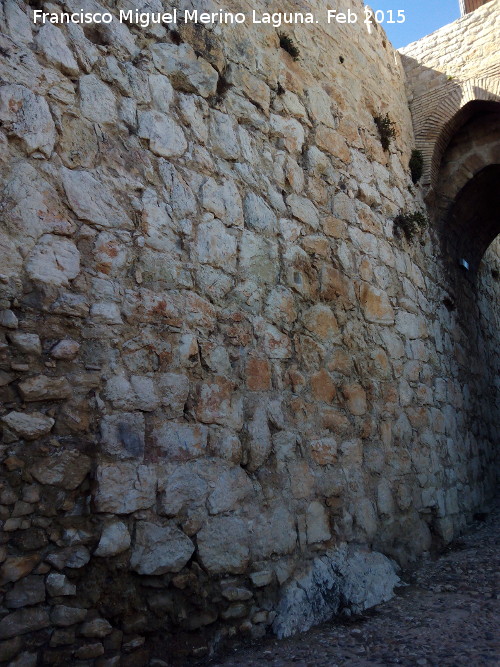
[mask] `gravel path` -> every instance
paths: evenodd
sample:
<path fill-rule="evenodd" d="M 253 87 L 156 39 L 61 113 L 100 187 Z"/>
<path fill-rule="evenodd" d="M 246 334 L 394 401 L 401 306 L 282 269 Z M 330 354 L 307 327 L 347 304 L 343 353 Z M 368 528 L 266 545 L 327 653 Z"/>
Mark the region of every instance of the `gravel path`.
<path fill-rule="evenodd" d="M 295 665 L 303 667 L 332 667 L 343 665 L 427 665 L 435 667 L 466 665 L 473 667 L 500 665 L 500 503 L 492 512 L 474 523 L 472 529 L 436 560 L 428 559 L 414 572 L 403 577 L 410 585 L 399 589 L 395 598 L 346 623 L 330 622 L 301 635 L 285 640 L 269 639 L 258 645 L 229 651 L 210 662 L 210 666 L 255 667 L 265 665 L 280 667 Z"/>

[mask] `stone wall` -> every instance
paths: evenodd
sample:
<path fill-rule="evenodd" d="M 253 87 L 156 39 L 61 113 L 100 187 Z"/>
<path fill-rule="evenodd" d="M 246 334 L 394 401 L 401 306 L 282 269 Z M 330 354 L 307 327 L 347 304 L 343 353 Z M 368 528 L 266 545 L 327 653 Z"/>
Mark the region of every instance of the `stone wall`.
<path fill-rule="evenodd" d="M 416 147 L 423 152 L 425 163 L 423 183 L 434 188 L 443 154 L 454 133 L 465 120 L 459 112 L 466 113 L 467 104 L 476 101 L 500 102 L 500 56 L 496 43 L 500 28 L 500 0 L 493 0 L 458 20 L 411 44 L 400 50 L 407 79 L 408 97 L 412 114 Z"/>
<path fill-rule="evenodd" d="M 466 313 L 450 301 L 449 277 L 441 268 L 438 247 L 428 231 L 412 243 L 394 235 L 393 217 L 422 205 L 421 193 L 412 189 L 407 165 L 414 140 L 400 60 L 379 28 L 369 36 L 363 26 L 297 26 L 286 30 L 301 51 L 297 62 L 279 46 L 278 30 L 264 26 L 137 28 L 115 23 L 102 29 L 47 25 L 35 28 L 29 20 L 35 6 L 6 0 L 1 14 L 0 157 L 2 185 L 0 389 L 2 401 L 1 578 L 0 660 L 13 664 L 138 665 L 171 654 L 204 655 L 226 636 L 292 632 L 344 608 L 359 610 L 388 596 L 397 579 L 383 553 L 405 564 L 436 544 L 449 542 L 491 495 L 495 479 L 493 442 L 498 438 L 498 390 L 493 387 L 498 361 L 498 254 L 491 248 Z M 388 113 L 396 123 L 396 137 L 384 152 L 373 118 Z M 301 597 L 306 582 L 312 592 L 309 602 Z M 378 585 L 360 585 L 383 572 Z"/>

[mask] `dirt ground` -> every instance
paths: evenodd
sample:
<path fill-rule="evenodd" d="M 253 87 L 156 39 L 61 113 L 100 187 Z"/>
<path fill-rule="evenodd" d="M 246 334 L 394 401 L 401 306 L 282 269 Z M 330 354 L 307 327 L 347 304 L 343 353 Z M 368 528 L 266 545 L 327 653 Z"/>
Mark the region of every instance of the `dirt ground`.
<path fill-rule="evenodd" d="M 415 571 L 402 575 L 408 585 L 398 589 L 395 599 L 366 612 L 363 616 L 349 619 L 341 623 L 336 619 L 295 637 L 280 641 L 271 638 L 257 645 L 229 649 L 225 654 L 205 663 L 213 667 L 260 667 L 264 665 L 279 667 L 294 665 L 302 667 L 334 667 L 342 665 L 427 665 L 435 667 L 466 665 L 473 667 L 500 665 L 500 502 L 488 515 L 479 515 L 470 530 L 437 559 L 427 558 Z"/>

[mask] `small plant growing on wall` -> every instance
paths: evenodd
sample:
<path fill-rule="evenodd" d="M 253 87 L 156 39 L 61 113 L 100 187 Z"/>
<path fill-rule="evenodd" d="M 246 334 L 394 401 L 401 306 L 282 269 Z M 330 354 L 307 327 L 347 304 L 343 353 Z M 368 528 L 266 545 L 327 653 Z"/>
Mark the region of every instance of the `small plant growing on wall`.
<path fill-rule="evenodd" d="M 294 61 L 297 61 L 299 58 L 300 52 L 299 48 L 295 45 L 293 41 L 289 36 L 284 33 L 278 33 L 280 47 L 290 54 Z"/>
<path fill-rule="evenodd" d="M 379 133 L 381 144 L 384 150 L 388 150 L 392 139 L 396 137 L 395 124 L 390 118 L 387 112 L 385 116 L 380 115 L 374 116 L 374 121 L 377 127 Z"/>
<path fill-rule="evenodd" d="M 416 184 L 420 179 L 422 175 L 423 171 L 424 161 L 422 151 L 415 149 L 412 152 L 409 163 L 409 168 L 411 173 L 411 177 L 414 184 Z"/>
<path fill-rule="evenodd" d="M 396 236 L 400 237 L 404 236 L 410 242 L 417 236 L 421 235 L 424 230 L 428 225 L 428 220 L 425 214 L 421 211 L 410 212 L 406 210 L 398 214 L 394 220 L 394 232 Z"/>

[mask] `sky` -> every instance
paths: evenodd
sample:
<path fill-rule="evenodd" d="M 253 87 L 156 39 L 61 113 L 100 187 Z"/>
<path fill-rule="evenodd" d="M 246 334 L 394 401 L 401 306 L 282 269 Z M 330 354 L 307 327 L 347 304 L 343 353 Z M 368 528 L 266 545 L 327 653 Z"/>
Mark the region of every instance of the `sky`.
<path fill-rule="evenodd" d="M 394 47 L 399 48 L 419 39 L 424 36 L 453 21 L 460 17 L 459 0 L 365 0 L 365 4 L 369 5 L 374 10 L 383 10 L 387 14 L 387 10 L 393 10 L 393 17 L 397 21 L 398 10 L 404 10 L 406 19 L 405 23 L 400 25 L 382 24 Z"/>

